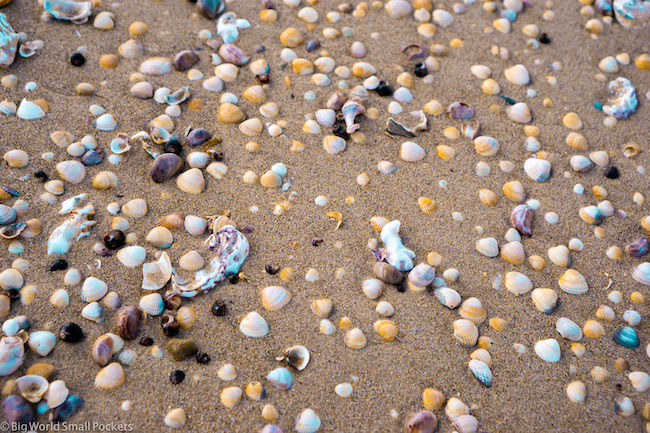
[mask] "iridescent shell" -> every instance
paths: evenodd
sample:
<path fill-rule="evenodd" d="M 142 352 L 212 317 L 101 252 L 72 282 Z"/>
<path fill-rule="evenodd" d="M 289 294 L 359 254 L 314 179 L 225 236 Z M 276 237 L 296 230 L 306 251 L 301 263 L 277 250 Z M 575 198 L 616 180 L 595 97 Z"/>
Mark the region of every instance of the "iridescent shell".
<path fill-rule="evenodd" d="M 15 58 L 17 51 L 19 39 L 19 35 L 14 31 L 7 19 L 6 15 L 0 13 L 0 66 L 8 66 L 12 64 Z"/>
<path fill-rule="evenodd" d="M 619 77 L 609 83 L 608 88 L 612 96 L 602 108 L 604 113 L 617 118 L 625 118 L 634 113 L 638 104 L 636 94 L 636 90 L 627 78 Z M 650 12 L 650 7 L 648 9 Z"/>
<path fill-rule="evenodd" d="M 532 234 L 532 223 L 534 216 L 534 209 L 527 205 L 519 205 L 512 210 L 510 218 L 513 227 L 517 229 L 522 235 L 531 236 Z"/>
<path fill-rule="evenodd" d="M 470 370 L 477 379 L 487 387 L 490 387 L 494 379 L 494 377 L 491 371 L 489 366 L 484 362 L 476 359 L 472 359 L 468 365 Z"/>
<path fill-rule="evenodd" d="M 314 433 L 320 429 L 321 423 L 320 419 L 312 409 L 306 409 L 300 413 L 296 420 L 295 429 L 297 433 Z"/>
<path fill-rule="evenodd" d="M 273 386 L 278 389 L 283 390 L 289 390 L 293 383 L 293 379 L 290 371 L 284 367 L 280 367 L 275 369 L 268 373 L 266 377 Z"/>
<path fill-rule="evenodd" d="M 92 11 L 92 6 L 90 1 L 84 2 L 78 2 L 67 0 L 43 0 L 43 8 L 56 19 L 61 20 L 70 21 L 76 24 L 82 24 L 86 22 Z"/>

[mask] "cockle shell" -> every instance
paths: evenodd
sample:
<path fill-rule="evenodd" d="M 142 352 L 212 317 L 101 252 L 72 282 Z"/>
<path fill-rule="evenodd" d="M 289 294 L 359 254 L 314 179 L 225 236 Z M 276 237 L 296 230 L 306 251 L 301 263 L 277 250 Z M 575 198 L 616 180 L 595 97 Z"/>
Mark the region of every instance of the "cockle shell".
<path fill-rule="evenodd" d="M 412 286 L 424 288 L 430 284 L 434 280 L 435 276 L 435 269 L 429 265 L 425 263 L 420 263 L 411 270 L 408 275 L 408 279 Z"/>
<path fill-rule="evenodd" d="M 457 417 L 452 420 L 452 426 L 460 433 L 476 433 L 478 430 L 478 420 L 474 416 L 470 415 L 462 415 Z"/>
<path fill-rule="evenodd" d="M 519 205 L 512 210 L 510 218 L 512 224 L 514 228 L 518 230 L 522 235 L 531 236 L 532 234 L 532 223 L 534 216 L 534 209 L 527 205 Z"/>
<path fill-rule="evenodd" d="M 533 180 L 538 182 L 542 182 L 546 181 L 549 177 L 551 172 L 552 167 L 550 162 L 539 158 L 528 158 L 524 163 L 524 170 L 529 177 Z"/>
<path fill-rule="evenodd" d="M 261 290 L 261 296 L 262 304 L 264 308 L 270 311 L 276 311 L 287 305 L 290 301 L 293 295 L 286 288 L 279 286 L 268 286 Z"/>
<path fill-rule="evenodd" d="M 398 330 L 394 322 L 387 320 L 377 320 L 374 324 L 375 331 L 383 338 L 387 341 L 391 342 L 395 340 L 398 334 Z"/>
<path fill-rule="evenodd" d="M 290 371 L 287 368 L 281 367 L 275 369 L 268 373 L 266 379 L 276 388 L 282 390 L 289 390 L 293 383 L 293 378 Z"/>
<path fill-rule="evenodd" d="M 85 279 L 81 289 L 81 300 L 85 302 L 92 302 L 97 301 L 103 298 L 108 292 L 108 288 L 106 283 L 94 277 L 89 277 Z"/>
<path fill-rule="evenodd" d="M 470 321 L 477 325 L 485 321 L 487 315 L 485 309 L 479 299 L 473 297 L 467 299 L 463 301 L 459 309 L 459 313 L 462 318 Z"/>
<path fill-rule="evenodd" d="M 268 334 L 269 329 L 268 324 L 264 318 L 256 312 L 254 311 L 248 313 L 242 320 L 239 327 L 241 332 L 246 336 L 255 338 L 262 337 Z"/>
<path fill-rule="evenodd" d="M 644 262 L 633 268 L 631 275 L 634 280 L 639 283 L 650 287 L 650 262 Z"/>
<path fill-rule="evenodd" d="M 476 243 L 475 247 L 478 252 L 487 257 L 491 258 L 495 257 L 499 255 L 499 247 L 498 242 L 495 238 L 489 237 L 491 238 L 485 238 L 479 239 Z"/>
<path fill-rule="evenodd" d="M 113 362 L 105 367 L 97 373 L 95 380 L 95 387 L 102 390 L 108 390 L 113 389 L 121 385 L 124 381 L 124 372 L 122 367 L 118 362 Z"/>
<path fill-rule="evenodd" d="M 500 144 L 497 140 L 491 137 L 487 136 L 479 136 L 474 139 L 475 150 L 477 154 L 487 157 L 496 155 L 500 148 Z"/>
<path fill-rule="evenodd" d="M 511 200 L 515 202 L 522 202 L 526 199 L 526 194 L 523 185 L 518 181 L 510 181 L 505 183 L 502 189 L 505 196 Z"/>
<path fill-rule="evenodd" d="M 332 301 L 329 299 L 317 299 L 312 302 L 311 307 L 312 312 L 319 317 L 323 317 L 324 318 L 329 317 L 332 311 L 333 307 Z"/>
<path fill-rule="evenodd" d="M 152 293 L 141 297 L 139 304 L 140 308 L 146 315 L 155 316 L 159 315 L 163 312 L 165 305 L 161 295 L 158 293 Z"/>
<path fill-rule="evenodd" d="M 550 260 L 556 265 L 562 267 L 569 267 L 571 264 L 571 258 L 569 253 L 569 249 L 563 245 L 558 245 L 560 246 L 553 247 L 548 250 L 548 255 Z"/>
<path fill-rule="evenodd" d="M 242 389 L 238 387 L 229 387 L 224 389 L 221 393 L 220 398 L 222 404 L 227 408 L 232 408 L 236 406 L 241 400 L 243 393 Z"/>
<path fill-rule="evenodd" d="M 0 13 L 0 66 L 9 66 L 14 62 L 16 54 L 18 51 L 18 45 L 20 37 L 14 30 L 8 21 L 6 15 Z"/>
<path fill-rule="evenodd" d="M 17 290 L 23 287 L 24 279 L 22 275 L 18 270 L 11 268 L 6 269 L 0 273 L 0 288 L 1 288 L 7 291 L 10 290 Z"/>
<path fill-rule="evenodd" d="M 173 243 L 173 236 L 170 230 L 162 226 L 158 226 L 151 230 L 147 235 L 145 239 L 148 243 L 159 249 L 166 249 L 170 247 Z"/>
<path fill-rule="evenodd" d="M 526 103 L 520 102 L 508 107 L 506 111 L 508 117 L 512 120 L 519 123 L 528 123 L 532 120 L 532 116 L 529 108 Z"/>
<path fill-rule="evenodd" d="M 494 378 L 489 366 L 485 362 L 476 359 L 472 359 L 468 365 L 470 370 L 477 379 L 487 387 L 490 387 L 494 379 Z"/>
<path fill-rule="evenodd" d="M 635 329 L 628 326 L 625 326 L 618 329 L 614 332 L 613 338 L 614 342 L 624 347 L 629 348 L 635 348 L 639 346 L 639 341 Z"/>
<path fill-rule="evenodd" d="M 321 420 L 312 409 L 306 409 L 300 413 L 296 420 L 295 429 L 297 433 L 314 433 L 318 431 L 321 425 Z"/>
<path fill-rule="evenodd" d="M 407 433 L 432 433 L 436 430 L 438 425 L 438 421 L 436 415 L 430 412 L 425 410 L 426 411 L 421 411 L 415 414 L 407 421 L 406 428 Z"/>
<path fill-rule="evenodd" d="M 101 171 L 95 175 L 92 185 L 95 189 L 100 190 L 104 190 L 109 189 L 116 186 L 118 182 L 118 178 L 113 172 L 109 171 Z"/>
<path fill-rule="evenodd" d="M 558 295 L 554 290 L 547 288 L 536 288 L 531 293 L 531 299 L 537 310 L 546 314 L 550 314 L 555 308 L 557 304 L 558 299 Z"/>
<path fill-rule="evenodd" d="M 347 331 L 344 337 L 344 343 L 349 347 L 353 349 L 360 349 L 366 346 L 367 340 L 363 332 L 358 328 L 354 328 Z"/>
<path fill-rule="evenodd" d="M 508 81 L 514 84 L 524 86 L 530 84 L 530 76 L 525 66 L 520 64 L 514 66 L 505 70 L 504 73 L 505 76 Z"/>
<path fill-rule="evenodd" d="M 432 411 L 440 409 L 444 404 L 446 399 L 443 393 L 437 390 L 430 388 L 426 388 L 422 394 L 422 399 L 425 409 Z"/>
<path fill-rule="evenodd" d="M 83 181 L 86 175 L 86 170 L 83 164 L 77 161 L 64 161 L 57 164 L 56 168 L 57 172 L 61 179 L 67 182 L 74 184 L 78 184 Z"/>
<path fill-rule="evenodd" d="M 142 218 L 147 212 L 147 205 L 144 199 L 133 199 L 123 205 L 121 209 L 123 213 L 130 217 L 135 219 Z"/>
<path fill-rule="evenodd" d="M 383 293 L 384 285 L 382 281 L 377 279 L 366 279 L 362 284 L 362 290 L 367 297 L 371 299 L 376 299 L 380 297 Z"/>
<path fill-rule="evenodd" d="M 43 398 L 47 403 L 47 407 L 50 409 L 56 408 L 64 403 L 68 397 L 69 391 L 64 381 L 62 380 L 57 380 L 50 383 L 46 393 Z"/>
<path fill-rule="evenodd" d="M 583 275 L 577 271 L 572 269 L 568 269 L 560 278 L 558 282 L 561 289 L 567 293 L 577 295 L 586 293 L 588 290 L 588 285 Z"/>
<path fill-rule="evenodd" d="M 634 371 L 629 374 L 628 377 L 633 387 L 639 392 L 644 392 L 650 389 L 650 375 L 644 372 L 638 371 Z"/>
<path fill-rule="evenodd" d="M 48 355 L 54 348 L 56 344 L 57 339 L 56 335 L 50 332 L 44 331 L 39 331 L 30 333 L 28 343 L 29 347 L 35 352 L 44 357 Z"/>
<path fill-rule="evenodd" d="M 553 363 L 560 361 L 561 354 L 560 347 L 556 339 L 550 338 L 550 339 L 538 341 L 535 345 L 534 348 L 535 353 L 544 361 Z"/>
<path fill-rule="evenodd" d="M 323 138 L 323 147 L 327 153 L 331 155 L 335 155 L 345 150 L 347 145 L 344 139 L 340 137 L 333 135 L 328 135 Z"/>
<path fill-rule="evenodd" d="M 580 381 L 574 381 L 567 385 L 566 392 L 569 399 L 574 402 L 579 403 L 584 403 L 586 396 L 587 392 L 586 387 L 584 383 Z"/>
<path fill-rule="evenodd" d="M 501 246 L 500 257 L 505 261 L 512 264 L 522 264 L 525 260 L 525 254 L 523 246 L 520 241 L 512 241 L 514 242 L 509 242 Z"/>
<path fill-rule="evenodd" d="M 475 345 L 477 341 L 479 333 L 478 329 L 474 323 L 468 320 L 464 319 L 458 319 L 453 324 L 454 336 L 462 346 L 471 347 Z"/>
<path fill-rule="evenodd" d="M 580 173 L 584 173 L 590 170 L 594 165 L 592 161 L 588 158 L 582 155 L 575 155 L 570 158 L 570 164 L 573 170 Z"/>
<path fill-rule="evenodd" d="M 556 323 L 556 330 L 562 337 L 571 341 L 581 341 L 583 334 L 581 328 L 576 323 L 569 319 L 565 318 L 559 318 Z"/>
<path fill-rule="evenodd" d="M 518 295 L 527 293 L 533 289 L 533 285 L 530 279 L 526 276 L 518 272 L 511 271 L 506 274 L 504 284 L 507 289 L 513 294 Z"/>
<path fill-rule="evenodd" d="M 445 414 L 450 420 L 454 420 L 455 418 L 469 414 L 469 407 L 463 402 L 457 398 L 453 397 L 449 399 L 445 408 Z"/>
<path fill-rule="evenodd" d="M 453 309 L 457 307 L 461 304 L 461 297 L 458 292 L 453 289 L 446 287 L 441 287 L 434 290 L 434 293 L 437 299 L 441 304 L 450 309 Z"/>
<path fill-rule="evenodd" d="M 197 168 L 192 168 L 180 174 L 177 179 L 177 186 L 183 191 L 189 194 L 199 194 L 204 191 L 205 185 L 205 180 L 203 174 L 201 170 Z"/>
<path fill-rule="evenodd" d="M 137 246 L 129 246 L 119 250 L 117 253 L 117 258 L 124 266 L 132 268 L 137 267 L 143 264 L 146 258 L 146 251 L 143 247 Z"/>
<path fill-rule="evenodd" d="M 181 407 L 170 410 L 164 418 L 165 425 L 171 428 L 177 428 L 182 426 L 186 424 L 187 418 L 185 412 Z"/>

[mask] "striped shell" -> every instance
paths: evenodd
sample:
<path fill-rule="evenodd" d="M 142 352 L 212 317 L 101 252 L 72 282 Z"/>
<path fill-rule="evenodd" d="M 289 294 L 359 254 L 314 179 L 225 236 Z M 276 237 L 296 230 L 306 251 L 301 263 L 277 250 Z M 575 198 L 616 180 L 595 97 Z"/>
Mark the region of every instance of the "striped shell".
<path fill-rule="evenodd" d="M 268 324 L 264 318 L 256 312 L 254 311 L 248 313 L 242 320 L 239 327 L 241 332 L 246 336 L 255 338 L 262 337 L 268 334 L 269 329 Z"/>
<path fill-rule="evenodd" d="M 479 239 L 476 243 L 475 247 L 478 252 L 487 257 L 491 258 L 495 257 L 499 255 L 499 247 L 498 242 L 495 238 L 491 237 L 489 238 L 485 238 Z"/>
<path fill-rule="evenodd" d="M 280 309 L 287 305 L 290 301 L 293 295 L 286 288 L 279 286 L 268 286 L 261 290 L 261 298 L 263 307 L 267 310 L 271 311 L 275 311 Z"/>
<path fill-rule="evenodd" d="M 103 298 L 108 292 L 108 288 L 106 283 L 94 277 L 89 277 L 85 279 L 81 289 L 81 297 L 82 301 L 87 302 L 92 302 L 97 301 Z"/>
<path fill-rule="evenodd" d="M 555 308 L 558 300 L 558 296 L 555 290 L 547 288 L 536 288 L 531 293 L 531 298 L 534 305 L 537 310 L 546 314 L 550 314 Z"/>
<path fill-rule="evenodd" d="M 113 389 L 121 385 L 124 381 L 124 372 L 122 367 L 118 362 L 113 362 L 105 367 L 97 373 L 95 380 L 95 387 L 102 390 L 106 390 Z"/>
<path fill-rule="evenodd" d="M 477 341 L 479 333 L 478 329 L 474 323 L 468 320 L 464 319 L 458 319 L 453 324 L 454 336 L 462 346 L 471 347 L 475 345 Z"/>
<path fill-rule="evenodd" d="M 323 318 L 329 317 L 331 313 L 333 308 L 332 301 L 328 299 L 317 299 L 312 302 L 311 307 L 312 312 L 316 315 Z"/>
<path fill-rule="evenodd" d="M 482 305 L 480 299 L 472 297 L 465 300 L 461 305 L 459 309 L 459 313 L 462 318 L 470 321 L 477 325 L 485 321 L 487 315 L 485 309 Z"/>
<path fill-rule="evenodd" d="M 489 366 L 484 362 L 476 359 L 472 359 L 468 365 L 470 370 L 477 379 L 487 387 L 490 387 L 494 379 L 494 377 L 491 371 Z"/>
<path fill-rule="evenodd" d="M 357 328 L 353 328 L 346 333 L 344 339 L 344 343 L 349 347 L 353 349 L 359 349 L 363 348 L 366 344 L 367 340 L 365 336 L 361 330 Z"/>
<path fill-rule="evenodd" d="M 559 279 L 558 283 L 561 289 L 567 293 L 577 295 L 586 293 L 588 290 L 588 285 L 583 275 L 576 271 L 572 269 L 568 269 Z"/>
<path fill-rule="evenodd" d="M 514 264 L 522 264 L 525 260 L 525 254 L 523 246 L 521 242 L 515 241 L 504 244 L 501 248 L 500 255 L 503 260 L 509 263 Z"/>
<path fill-rule="evenodd" d="M 548 257 L 555 265 L 566 268 L 571 265 L 571 259 L 569 250 L 566 246 L 562 245 L 558 245 L 558 246 L 550 248 L 548 251 Z"/>
<path fill-rule="evenodd" d="M 535 345 L 534 348 L 535 353 L 544 361 L 553 363 L 560 361 L 561 354 L 560 347 L 556 339 L 550 338 L 550 339 L 538 341 Z"/>
<path fill-rule="evenodd" d="M 234 407 L 241 401 L 243 393 L 242 389 L 238 387 L 228 387 L 223 390 L 220 395 L 220 401 L 225 407 L 230 409 Z"/>
<path fill-rule="evenodd" d="M 580 381 L 574 381 L 567 385 L 566 392 L 569 399 L 574 402 L 579 403 L 584 403 L 586 396 L 587 392 L 586 387 L 584 383 Z"/>

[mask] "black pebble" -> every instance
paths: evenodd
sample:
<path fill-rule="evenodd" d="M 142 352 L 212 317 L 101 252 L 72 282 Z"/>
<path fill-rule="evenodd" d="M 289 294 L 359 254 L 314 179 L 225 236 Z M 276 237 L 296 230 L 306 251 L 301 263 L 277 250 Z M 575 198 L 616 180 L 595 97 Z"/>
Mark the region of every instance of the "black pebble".
<path fill-rule="evenodd" d="M 117 249 L 121 247 L 125 244 L 126 238 L 125 234 L 119 230 L 112 230 L 107 233 L 104 238 L 104 242 L 107 248 L 112 249 Z"/>
<path fill-rule="evenodd" d="M 72 54 L 70 58 L 70 62 L 73 66 L 78 67 L 83 66 L 86 60 L 83 54 L 77 52 L 73 54 Z"/>
<path fill-rule="evenodd" d="M 393 94 L 393 90 L 388 84 L 381 80 L 379 85 L 376 89 L 377 93 L 381 96 L 390 96 Z"/>
<path fill-rule="evenodd" d="M 20 294 L 18 290 L 16 289 L 10 289 L 9 292 L 9 296 L 11 300 L 16 300 L 20 298 Z"/>
<path fill-rule="evenodd" d="M 255 52 L 258 53 L 262 53 L 266 51 L 266 47 L 263 45 L 259 45 L 261 46 L 256 47 Z"/>
<path fill-rule="evenodd" d="M 174 384 L 180 384 L 184 380 L 186 375 L 183 371 L 179 370 L 174 370 L 170 375 L 170 381 Z"/>
<path fill-rule="evenodd" d="M 418 63 L 415 65 L 414 74 L 418 77 L 423 77 L 427 75 L 428 71 L 426 65 L 423 63 Z"/>
<path fill-rule="evenodd" d="M 403 280 L 397 287 L 398 292 L 402 293 L 406 292 L 407 289 L 406 280 Z"/>
<path fill-rule="evenodd" d="M 35 177 L 41 181 L 42 182 L 46 182 L 48 179 L 49 181 L 49 176 L 44 171 L 40 170 L 35 173 Z"/>
<path fill-rule="evenodd" d="M 154 341 L 152 338 L 148 337 L 144 336 L 146 337 L 142 337 L 139 341 L 139 345 L 140 344 L 147 347 L 153 345 Z"/>
<path fill-rule="evenodd" d="M 195 355 L 196 361 L 201 364 L 208 364 L 211 360 L 210 356 L 206 353 L 201 352 L 197 351 Z"/>
<path fill-rule="evenodd" d="M 267 265 L 265 269 L 268 274 L 273 275 L 277 273 L 280 269 L 279 267 L 272 265 Z"/>
<path fill-rule="evenodd" d="M 50 264 L 49 270 L 52 271 L 56 271 L 65 270 L 68 268 L 68 264 L 66 260 L 62 259 L 58 259 L 54 261 Z"/>
<path fill-rule="evenodd" d="M 319 41 L 315 40 L 311 40 L 309 41 L 308 41 L 306 46 L 307 52 L 312 52 L 320 48 L 321 45 Z"/>
<path fill-rule="evenodd" d="M 233 274 L 229 276 L 228 279 L 231 284 L 237 284 L 239 281 L 240 280 L 238 274 Z"/>
<path fill-rule="evenodd" d="M 551 43 L 551 39 L 549 37 L 547 33 L 542 33 L 539 39 L 540 43 L 544 44 L 548 44 Z"/>
<path fill-rule="evenodd" d="M 59 334 L 59 338 L 63 341 L 70 343 L 76 343 L 82 340 L 84 335 L 82 330 L 80 326 L 74 323 L 69 323 L 64 325 L 60 328 Z"/>
<path fill-rule="evenodd" d="M 604 176 L 610 179 L 615 179 L 619 178 L 620 174 L 618 169 L 614 166 L 610 166 L 604 170 Z"/>
<path fill-rule="evenodd" d="M 219 317 L 224 316 L 225 316 L 227 312 L 227 308 L 224 302 L 220 301 L 217 301 L 212 305 L 211 310 L 212 314 Z"/>
<path fill-rule="evenodd" d="M 350 137 L 350 135 L 346 132 L 346 128 L 342 125 L 338 123 L 336 123 L 333 128 L 333 134 L 347 141 Z"/>
<path fill-rule="evenodd" d="M 319 246 L 323 241 L 324 240 L 320 238 L 316 238 L 312 240 L 312 245 L 315 247 Z"/>
<path fill-rule="evenodd" d="M 170 139 L 169 141 L 164 144 L 164 153 L 173 153 L 179 156 L 182 150 L 182 146 L 180 142 L 176 139 Z"/>

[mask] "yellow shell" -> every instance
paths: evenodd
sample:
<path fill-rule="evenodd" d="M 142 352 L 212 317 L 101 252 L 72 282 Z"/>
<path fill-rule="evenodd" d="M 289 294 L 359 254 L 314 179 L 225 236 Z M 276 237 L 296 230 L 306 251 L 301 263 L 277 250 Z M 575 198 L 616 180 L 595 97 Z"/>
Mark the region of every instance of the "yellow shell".
<path fill-rule="evenodd" d="M 118 179 L 114 173 L 110 171 L 102 171 L 96 174 L 91 185 L 96 189 L 101 190 L 105 190 L 113 187 L 117 185 Z"/>
<path fill-rule="evenodd" d="M 74 139 L 73 135 L 67 131 L 55 131 L 50 134 L 51 140 L 59 147 L 63 148 L 68 146 L 73 143 Z"/>
<path fill-rule="evenodd" d="M 586 293 L 588 290 L 588 285 L 584 277 L 579 272 L 572 269 L 568 269 L 560 278 L 558 283 L 561 289 L 566 292 L 572 294 L 577 295 Z"/>
<path fill-rule="evenodd" d="M 242 110 L 237 106 L 233 104 L 229 103 L 222 103 L 219 107 L 217 118 L 220 122 L 228 124 L 229 123 L 238 123 L 244 120 L 246 116 Z"/>
<path fill-rule="evenodd" d="M 585 152 L 588 148 L 588 143 L 586 139 L 582 134 L 576 132 L 572 132 L 567 135 L 566 140 L 566 144 L 574 148 Z"/>
<path fill-rule="evenodd" d="M 343 329 L 349 329 L 353 326 L 353 322 L 352 321 L 349 317 L 345 316 L 341 318 L 339 322 L 339 327 Z"/>
<path fill-rule="evenodd" d="M 563 118 L 563 122 L 564 126 L 570 129 L 577 130 L 581 128 L 582 126 L 582 122 L 580 118 L 577 114 L 573 112 L 568 112 Z"/>
<path fill-rule="evenodd" d="M 381 232 L 381 231 L 386 223 L 390 222 L 385 218 L 380 216 L 375 216 L 370 219 L 370 223 L 374 230 L 378 231 L 376 232 Z"/>
<path fill-rule="evenodd" d="M 459 309 L 459 313 L 462 318 L 470 321 L 475 324 L 479 324 L 485 321 L 487 315 L 485 309 L 482 305 L 479 299 L 473 297 L 467 299 L 463 301 Z"/>
<path fill-rule="evenodd" d="M 615 317 L 615 313 L 613 309 L 610 307 L 605 305 L 601 305 L 596 312 L 596 317 L 602 320 L 612 321 Z"/>
<path fill-rule="evenodd" d="M 641 225 L 645 230 L 650 231 L 650 215 L 643 217 L 640 222 Z"/>
<path fill-rule="evenodd" d="M 480 348 L 476 350 L 470 355 L 471 360 L 472 359 L 478 360 L 482 361 L 489 366 L 491 366 L 492 362 L 492 358 L 489 352 L 485 349 Z"/>
<path fill-rule="evenodd" d="M 266 404 L 263 408 L 261 414 L 263 419 L 271 422 L 276 421 L 279 417 L 279 415 L 277 411 L 274 406 L 270 404 Z"/>
<path fill-rule="evenodd" d="M 183 191 L 189 194 L 194 194 L 194 195 L 202 193 L 205 187 L 205 180 L 203 174 L 201 170 L 197 168 L 192 168 L 178 175 L 176 182 L 178 187 Z"/>
<path fill-rule="evenodd" d="M 290 48 L 296 48 L 304 42 L 304 38 L 299 30 L 293 27 L 288 27 L 281 33 L 280 38 L 281 43 L 286 46 Z"/>
<path fill-rule="evenodd" d="M 492 95 L 497 94 L 501 91 L 501 89 L 499 85 L 494 79 L 490 78 L 489 78 L 482 82 L 481 89 L 482 89 L 484 93 Z"/>
<path fill-rule="evenodd" d="M 243 92 L 242 97 L 246 100 L 253 103 L 258 103 L 262 102 L 266 99 L 266 95 L 264 89 L 259 84 L 254 86 L 250 87 Z"/>
<path fill-rule="evenodd" d="M 374 323 L 374 327 L 381 337 L 390 342 L 394 341 L 396 339 L 398 332 L 396 325 L 392 321 L 388 320 L 379 320 Z"/>
<path fill-rule="evenodd" d="M 280 176 L 276 173 L 270 170 L 261 176 L 259 180 L 261 185 L 266 188 L 274 188 L 282 185 L 282 180 Z"/>
<path fill-rule="evenodd" d="M 638 56 L 635 60 L 635 65 L 640 69 L 646 71 L 650 71 L 650 55 L 646 53 L 643 53 Z"/>
<path fill-rule="evenodd" d="M 258 135 L 262 132 L 263 128 L 261 121 L 257 118 L 252 118 L 244 121 L 240 123 L 238 127 L 240 131 L 246 135 L 250 136 L 254 136 Z"/>
<path fill-rule="evenodd" d="M 490 326 L 494 329 L 498 331 L 502 331 L 506 329 L 508 325 L 507 321 L 501 318 L 495 317 L 497 318 L 491 318 L 489 321 Z"/>
<path fill-rule="evenodd" d="M 367 344 L 367 340 L 363 332 L 358 328 L 353 328 L 348 331 L 345 335 L 344 339 L 344 343 L 349 347 L 353 349 L 359 349 L 363 348 Z"/>
<path fill-rule="evenodd" d="M 173 213 L 161 217 L 157 219 L 156 224 L 157 226 L 161 226 L 166 228 L 172 230 L 178 229 L 184 226 L 184 218 L 181 214 L 177 213 Z"/>
<path fill-rule="evenodd" d="M 176 320 L 182 329 L 189 329 L 193 325 L 196 320 L 197 315 L 195 311 L 190 307 L 184 306 L 178 309 Z"/>
<path fill-rule="evenodd" d="M 426 388 L 422 394 L 422 401 L 424 406 L 426 410 L 432 411 L 440 409 L 445 404 L 446 399 L 443 393 L 439 391 L 432 388 Z"/>
<path fill-rule="evenodd" d="M 504 184 L 503 189 L 502 189 L 505 196 L 512 201 L 520 203 L 524 201 L 526 197 L 526 195 L 523 184 L 521 182 L 514 180 L 516 181 L 510 181 Z"/>
<path fill-rule="evenodd" d="M 498 199 L 498 198 L 497 194 L 492 191 L 488 189 L 480 189 L 479 192 L 479 197 L 482 203 L 486 205 L 493 205 L 497 203 Z"/>
<path fill-rule="evenodd" d="M 543 270 L 546 264 L 545 261 L 541 256 L 537 255 L 531 255 L 528 260 L 531 267 L 532 268 L 537 271 Z"/>
<path fill-rule="evenodd" d="M 254 381 L 249 383 L 248 383 L 245 389 L 246 396 L 250 399 L 254 401 L 260 401 L 265 395 L 265 391 L 262 384 L 258 381 Z"/>
<path fill-rule="evenodd" d="M 418 204 L 423 213 L 429 214 L 432 213 L 435 209 L 436 208 L 436 204 L 434 200 L 430 198 L 426 197 L 419 197 L 418 200 Z"/>
<path fill-rule="evenodd" d="M 311 307 L 312 312 L 318 316 L 324 318 L 329 317 L 332 311 L 333 307 L 332 301 L 328 299 L 317 299 L 312 302 Z"/>
<path fill-rule="evenodd" d="M 479 333 L 478 329 L 474 323 L 466 319 L 456 320 L 453 324 L 454 336 L 459 342 L 462 346 L 471 347 L 475 345 L 477 341 Z"/>
<path fill-rule="evenodd" d="M 297 58 L 292 61 L 292 69 L 294 73 L 301 75 L 311 75 L 314 71 L 314 64 L 307 59 L 303 58 Z"/>
<path fill-rule="evenodd" d="M 293 275 L 293 271 L 292 267 L 285 267 L 278 273 L 279 277 L 283 282 L 287 282 L 291 280 Z"/>
<path fill-rule="evenodd" d="M 174 128 L 174 123 L 172 119 L 168 115 L 164 114 L 157 117 L 150 122 L 150 127 L 154 127 L 155 126 L 165 129 L 166 131 L 171 133 Z"/>
<path fill-rule="evenodd" d="M 173 236 L 170 230 L 162 226 L 158 226 L 151 230 L 146 237 L 146 241 L 152 245 L 157 248 L 164 249 L 168 248 L 172 245 L 173 241 Z"/>
<path fill-rule="evenodd" d="M 220 398 L 222 404 L 227 408 L 232 408 L 238 404 L 242 400 L 243 391 L 238 387 L 229 387 L 224 389 L 221 393 Z"/>
<path fill-rule="evenodd" d="M 443 161 L 447 161 L 455 156 L 455 149 L 449 146 L 445 145 L 439 145 L 435 147 L 438 155 Z"/>
<path fill-rule="evenodd" d="M 122 367 L 118 362 L 114 362 L 109 364 L 97 373 L 95 380 L 95 387 L 102 390 L 106 390 L 113 389 L 121 385 L 124 381 L 124 372 Z"/>
<path fill-rule="evenodd" d="M 376 73 L 376 68 L 369 63 L 365 62 L 356 62 L 352 68 L 352 72 L 355 77 L 366 78 Z"/>
<path fill-rule="evenodd" d="M 588 320 L 585 324 L 583 328 L 583 332 L 585 337 L 592 338 L 596 339 L 601 337 L 605 334 L 605 330 L 599 322 L 595 320 Z"/>

